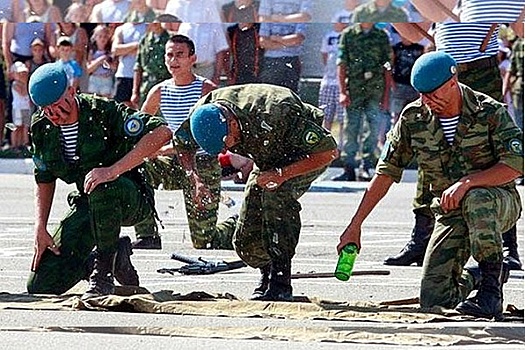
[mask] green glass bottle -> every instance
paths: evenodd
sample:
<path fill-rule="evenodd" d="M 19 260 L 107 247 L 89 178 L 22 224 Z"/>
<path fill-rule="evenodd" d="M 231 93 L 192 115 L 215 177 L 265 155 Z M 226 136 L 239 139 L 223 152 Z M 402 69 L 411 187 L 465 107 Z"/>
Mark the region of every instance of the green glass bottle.
<path fill-rule="evenodd" d="M 350 243 L 341 250 L 335 272 L 334 274 L 337 279 L 341 281 L 348 281 L 351 275 L 355 261 L 357 257 L 358 253 L 358 249 L 356 244 Z"/>

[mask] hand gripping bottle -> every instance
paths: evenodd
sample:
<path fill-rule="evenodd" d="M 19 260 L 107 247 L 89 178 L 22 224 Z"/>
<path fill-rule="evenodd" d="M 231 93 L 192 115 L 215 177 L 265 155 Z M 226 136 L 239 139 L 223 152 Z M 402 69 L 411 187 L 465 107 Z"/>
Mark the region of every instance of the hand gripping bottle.
<path fill-rule="evenodd" d="M 341 281 L 346 281 L 350 278 L 353 268 L 356 259 L 358 254 L 358 249 L 355 243 L 348 244 L 341 250 L 335 272 L 334 274 L 337 279 Z"/>

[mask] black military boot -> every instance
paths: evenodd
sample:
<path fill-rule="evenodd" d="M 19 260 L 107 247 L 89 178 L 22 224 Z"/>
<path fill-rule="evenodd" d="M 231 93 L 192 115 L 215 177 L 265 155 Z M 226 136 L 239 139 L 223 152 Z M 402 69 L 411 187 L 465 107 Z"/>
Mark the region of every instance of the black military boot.
<path fill-rule="evenodd" d="M 356 176 L 354 166 L 350 165 L 345 165 L 344 170 L 342 174 L 332 178 L 331 180 L 334 181 L 356 181 Z"/>
<path fill-rule="evenodd" d="M 503 260 L 503 264 L 505 264 L 509 270 L 522 270 L 522 264 L 519 258 L 517 239 L 516 230 L 516 226 L 512 226 L 514 227 L 502 234 L 503 255 L 504 259 Z"/>
<path fill-rule="evenodd" d="M 118 247 L 116 255 L 114 277 L 122 285 L 135 286 L 139 286 L 139 279 L 138 274 L 131 261 L 130 256 L 133 254 L 131 245 L 131 241 L 129 237 L 125 236 L 119 238 Z M 94 268 L 94 263 L 97 251 L 93 250 L 88 257 L 85 267 L 86 269 L 84 279 L 89 281 L 90 276 Z"/>
<path fill-rule="evenodd" d="M 115 290 L 114 279 L 114 269 L 116 253 L 101 253 L 95 249 L 95 257 L 93 270 L 89 278 L 89 289 L 82 295 L 81 299 L 84 300 L 95 297 L 113 294 Z"/>
<path fill-rule="evenodd" d="M 502 318 L 503 307 L 502 304 L 503 300 L 501 279 L 502 269 L 502 262 L 493 263 L 485 262 L 480 262 L 479 266 L 481 273 L 481 280 L 479 284 L 479 288 L 474 296 L 458 304 L 455 309 L 461 313 L 467 315 L 491 319 L 494 318 L 497 320 Z"/>
<path fill-rule="evenodd" d="M 415 210 L 415 225 L 412 231 L 411 239 L 400 252 L 396 256 L 390 257 L 384 260 L 384 265 L 408 266 L 416 262 L 417 266 L 422 266 L 423 261 L 426 249 L 428 245 L 434 224 L 434 218 L 423 214 L 419 211 Z"/>
<path fill-rule="evenodd" d="M 130 257 L 133 253 L 132 250 L 131 241 L 128 236 L 124 236 L 119 238 L 118 247 L 116 255 L 114 276 L 117 281 L 122 285 L 135 286 L 139 286 L 139 277 L 137 272 L 131 261 Z"/>
<path fill-rule="evenodd" d="M 267 301 L 293 301 L 293 298 L 291 282 L 291 260 L 282 260 L 278 261 L 273 261 L 271 265 L 268 289 L 259 297 L 252 298 L 252 300 Z"/>
<path fill-rule="evenodd" d="M 479 289 L 481 280 L 482 278 L 482 273 L 478 263 L 477 262 L 475 263 L 464 267 L 464 268 L 473 278 L 473 290 L 475 290 Z M 508 268 L 505 264 L 502 264 L 502 266 L 500 278 L 500 284 L 502 285 L 508 282 L 508 280 L 510 276 L 510 272 Z"/>
<path fill-rule="evenodd" d="M 255 288 L 252 294 L 250 299 L 253 300 L 258 300 L 267 290 L 269 286 L 270 279 L 271 263 L 261 268 L 260 269 L 260 278 L 258 286 Z"/>

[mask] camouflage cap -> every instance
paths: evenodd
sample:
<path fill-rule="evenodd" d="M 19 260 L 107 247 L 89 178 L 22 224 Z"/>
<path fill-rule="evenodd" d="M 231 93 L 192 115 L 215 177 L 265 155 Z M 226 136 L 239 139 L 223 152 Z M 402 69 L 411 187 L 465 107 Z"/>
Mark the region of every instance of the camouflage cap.
<path fill-rule="evenodd" d="M 452 56 L 442 51 L 433 51 L 422 55 L 416 60 L 412 68 L 411 75 L 411 84 L 419 93 L 429 93 L 439 88 L 456 74 L 457 68 L 456 62 Z"/>
<path fill-rule="evenodd" d="M 45 64 L 37 68 L 30 76 L 28 87 L 30 97 L 34 104 L 41 107 L 44 107 L 54 103 L 59 100 L 66 90 L 68 86 L 68 79 L 62 63 L 57 62 L 55 63 L 51 63 Z"/>
<path fill-rule="evenodd" d="M 192 135 L 199 146 L 209 154 L 218 154 L 224 149 L 225 145 L 224 139 L 227 134 L 227 122 L 219 107 L 210 103 L 197 107 L 190 116 L 190 127 Z"/>

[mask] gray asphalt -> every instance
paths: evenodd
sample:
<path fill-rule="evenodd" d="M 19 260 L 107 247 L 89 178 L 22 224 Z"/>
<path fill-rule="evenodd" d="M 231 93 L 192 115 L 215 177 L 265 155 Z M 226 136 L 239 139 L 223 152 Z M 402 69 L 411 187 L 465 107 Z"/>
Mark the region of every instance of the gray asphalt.
<path fill-rule="evenodd" d="M 234 340 L 182 337 L 119 335 L 109 333 L 87 334 L 86 327 L 188 327 L 190 333 L 192 327 L 267 327 L 331 327 L 341 325 L 348 327 L 348 323 L 316 320 L 299 321 L 268 318 L 256 319 L 217 317 L 204 317 L 106 312 L 62 311 L 33 311 L 0 309 L 1 349 L 29 348 L 34 349 L 94 349 L 103 346 L 108 349 L 120 348 L 135 349 L 165 349 L 177 347 L 183 349 L 197 349 L 205 346 L 216 349 L 338 349 L 342 347 L 356 349 L 402 349 L 407 347 L 353 344 L 286 342 L 271 340 Z M 203 291 L 211 293 L 229 293 L 241 298 L 247 298 L 257 280 L 258 274 L 256 270 L 245 268 L 227 273 L 208 276 L 173 276 L 156 273 L 157 268 L 180 266 L 168 257 L 175 251 L 194 257 L 213 259 L 235 259 L 234 253 L 229 251 L 197 251 L 192 248 L 186 223 L 181 192 L 157 191 L 157 208 L 165 226 L 162 232 L 163 249 L 158 251 L 135 251 L 132 259 L 139 272 L 142 286 L 151 291 L 170 290 L 180 293 Z M 337 259 L 335 248 L 340 234 L 349 221 L 366 187 L 366 183 L 334 183 L 327 180 L 315 184 L 314 189 L 302 198 L 303 231 L 293 263 L 293 272 L 332 272 Z M 32 255 L 33 231 L 33 178 L 26 174 L 0 174 L 1 197 L 0 204 L 0 292 L 23 293 Z M 363 230 L 363 248 L 356 264 L 356 269 L 384 269 L 382 259 L 399 251 L 409 237 L 413 222 L 411 200 L 415 192 L 414 173 L 408 172 L 404 182 L 395 185 L 365 223 Z M 379 301 L 418 297 L 421 268 L 414 267 L 389 267 L 390 276 L 355 276 L 347 283 L 324 279 L 294 280 L 294 294 L 341 301 Z M 512 304 L 520 308 L 524 308 L 524 290 L 523 271 L 512 271 L 510 281 L 504 286 L 505 304 Z M 65 196 L 72 187 L 60 183 L 51 215 L 51 224 L 56 225 L 66 209 Z M 224 218 L 238 212 L 243 194 L 236 185 L 225 183 L 226 192 L 237 204 L 231 208 L 221 205 L 219 217 Z M 523 257 L 524 237 L 524 222 L 522 217 L 518 223 L 520 249 Z M 51 326 L 66 329 L 77 327 L 84 332 L 46 332 L 45 328 Z M 133 236 L 131 228 L 123 228 L 123 234 Z M 324 180 L 341 170 L 331 169 Z M 381 324 L 370 322 L 369 327 L 381 327 Z M 497 349 L 517 348 L 506 344 Z M 448 326 L 469 327 L 468 323 Z M 505 324 L 509 327 L 521 327 L 515 324 Z M 475 349 L 490 348 L 477 345 Z M 519 187 L 522 197 L 524 187 Z"/>

